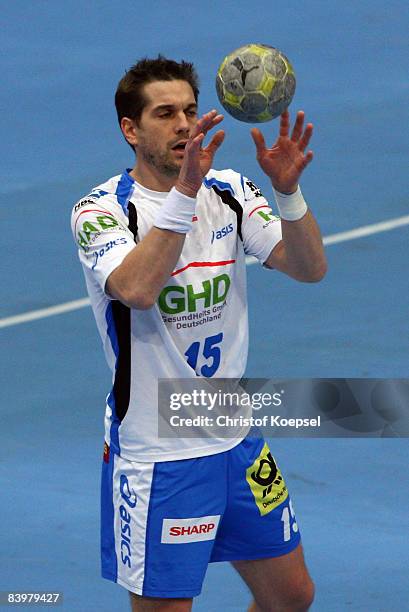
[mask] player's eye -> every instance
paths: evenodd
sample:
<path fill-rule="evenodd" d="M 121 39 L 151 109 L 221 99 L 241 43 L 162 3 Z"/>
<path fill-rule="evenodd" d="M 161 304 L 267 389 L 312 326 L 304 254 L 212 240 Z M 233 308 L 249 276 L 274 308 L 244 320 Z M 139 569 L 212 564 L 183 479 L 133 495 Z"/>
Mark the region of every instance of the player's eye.
<path fill-rule="evenodd" d="M 196 117 L 197 115 L 197 111 L 195 110 L 190 110 L 185 113 L 190 117 Z"/>

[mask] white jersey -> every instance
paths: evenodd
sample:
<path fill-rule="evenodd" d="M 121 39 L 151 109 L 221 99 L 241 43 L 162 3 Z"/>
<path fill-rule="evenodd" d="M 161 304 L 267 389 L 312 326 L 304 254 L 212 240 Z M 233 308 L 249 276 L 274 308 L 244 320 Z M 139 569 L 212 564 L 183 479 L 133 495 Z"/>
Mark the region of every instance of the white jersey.
<path fill-rule="evenodd" d="M 149 190 L 137 183 L 127 171 L 96 187 L 75 205 L 72 214 L 72 230 L 79 247 L 79 257 L 83 267 L 88 291 L 108 364 L 113 374 L 113 388 L 107 399 L 105 419 L 105 440 L 114 452 L 129 460 L 150 462 L 198 457 L 226 451 L 238 444 L 247 432 L 240 429 L 235 438 L 162 438 L 158 436 L 158 379 L 208 377 L 240 379 L 244 375 L 248 351 L 248 325 L 245 254 L 255 255 L 263 264 L 281 237 L 281 224 L 256 186 L 246 178 L 231 170 L 218 171 L 210 170 L 198 193 L 192 228 L 187 235 L 179 261 L 154 306 L 147 310 L 130 309 L 107 295 L 105 285 L 110 274 L 153 226 L 155 215 L 169 194 Z"/>

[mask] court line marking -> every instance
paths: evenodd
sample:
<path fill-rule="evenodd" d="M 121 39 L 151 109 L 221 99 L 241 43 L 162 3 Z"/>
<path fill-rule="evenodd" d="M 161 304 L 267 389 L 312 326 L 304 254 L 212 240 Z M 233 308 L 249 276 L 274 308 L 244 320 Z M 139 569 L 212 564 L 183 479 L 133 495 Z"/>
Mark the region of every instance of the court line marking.
<path fill-rule="evenodd" d="M 77 310 L 89 306 L 90 302 L 89 298 L 81 298 L 50 307 L 40 309 L 0 319 L 0 328 L 4 328 L 60 314 Z M 323 242 L 325 246 L 339 243 L 391 230 L 402 226 L 409 225 L 409 215 L 405 215 L 397 218 L 360 227 L 350 230 L 330 235 L 323 238 Z M 259 262 L 251 256 L 246 258 L 246 265 L 252 265 Z"/>

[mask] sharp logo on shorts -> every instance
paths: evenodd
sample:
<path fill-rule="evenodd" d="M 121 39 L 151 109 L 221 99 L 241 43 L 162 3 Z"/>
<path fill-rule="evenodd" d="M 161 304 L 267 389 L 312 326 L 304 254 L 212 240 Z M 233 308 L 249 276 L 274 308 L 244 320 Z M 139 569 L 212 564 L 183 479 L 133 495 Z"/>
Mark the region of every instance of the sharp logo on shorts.
<path fill-rule="evenodd" d="M 246 471 L 246 478 L 255 499 L 255 502 L 259 509 L 261 515 L 267 514 L 283 502 L 288 496 L 288 491 L 282 475 L 271 453 L 266 442 L 260 454 L 252 465 Z"/>
<path fill-rule="evenodd" d="M 215 538 L 220 519 L 220 515 L 206 516 L 192 518 L 187 518 L 183 519 L 179 518 L 171 519 L 163 518 L 161 543 L 174 544 L 212 540 Z"/>
<path fill-rule="evenodd" d="M 121 533 L 121 542 L 120 546 L 122 563 L 131 569 L 131 561 L 132 557 L 131 548 L 131 516 L 124 504 L 121 504 L 119 508 Z M 127 476 L 124 474 L 120 474 L 120 490 L 121 496 L 129 507 L 133 509 L 136 506 L 137 500 L 134 490 L 130 488 L 129 482 Z"/>

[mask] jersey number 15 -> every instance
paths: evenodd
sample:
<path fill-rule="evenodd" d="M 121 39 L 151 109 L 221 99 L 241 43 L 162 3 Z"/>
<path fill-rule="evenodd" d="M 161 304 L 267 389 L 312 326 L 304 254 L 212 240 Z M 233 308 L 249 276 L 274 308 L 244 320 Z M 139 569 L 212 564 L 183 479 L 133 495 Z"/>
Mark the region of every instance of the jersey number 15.
<path fill-rule="evenodd" d="M 202 353 L 205 359 L 210 360 L 210 363 L 203 365 L 200 369 L 200 374 L 205 377 L 212 377 L 216 372 L 220 364 L 221 354 L 221 349 L 217 345 L 221 343 L 223 339 L 223 333 L 221 333 L 207 337 L 204 341 Z M 187 358 L 187 364 L 195 370 L 196 369 L 201 347 L 201 343 L 198 340 L 190 345 L 190 346 L 184 353 Z"/>

